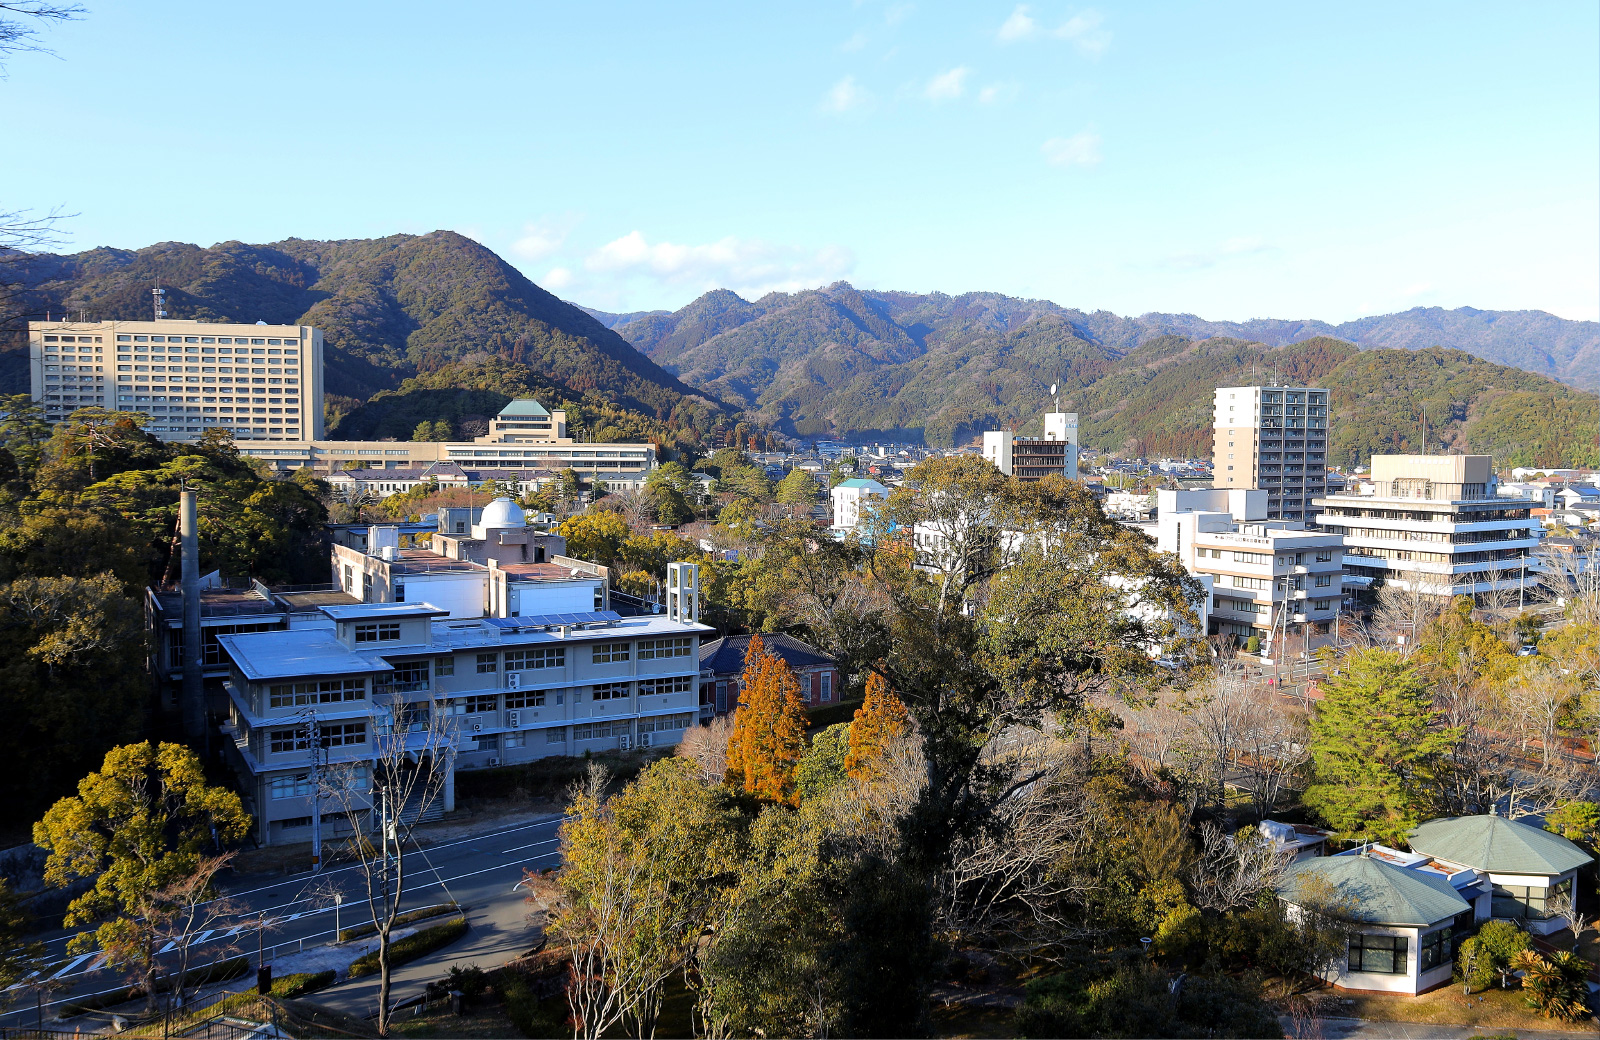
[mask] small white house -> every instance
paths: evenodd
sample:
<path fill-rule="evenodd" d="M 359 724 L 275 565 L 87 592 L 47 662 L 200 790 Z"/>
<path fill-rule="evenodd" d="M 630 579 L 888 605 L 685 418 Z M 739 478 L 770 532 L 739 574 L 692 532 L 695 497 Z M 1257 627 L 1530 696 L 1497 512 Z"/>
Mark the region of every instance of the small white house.
<path fill-rule="evenodd" d="M 1493 886 L 1491 917 L 1514 920 L 1533 934 L 1545 935 L 1567 926 L 1555 913 L 1555 904 L 1561 899 L 1576 899 L 1577 870 L 1593 858 L 1568 839 L 1521 820 L 1513 820 L 1493 813 L 1486 815 L 1436 819 L 1418 826 L 1408 838 L 1413 850 L 1432 859 L 1471 868 L 1486 875 Z"/>
<path fill-rule="evenodd" d="M 1322 975 L 1330 984 L 1345 989 L 1417 994 L 1445 985 L 1451 978 L 1457 945 L 1477 918 L 1478 880 L 1471 870 L 1458 877 L 1423 867 L 1423 857 L 1412 857 L 1419 862 L 1403 866 L 1382 849 L 1302 859 L 1292 863 L 1277 891 L 1294 913 L 1316 900 L 1332 899 L 1338 911 L 1354 924 L 1344 959 Z M 1460 891 L 1452 881 L 1465 882 L 1467 891 Z"/>
<path fill-rule="evenodd" d="M 832 529 L 836 535 L 843 535 L 854 531 L 859 523 L 870 515 L 872 510 L 888 499 L 889 489 L 878 481 L 867 478 L 850 478 L 831 488 L 830 495 L 833 516 Z"/>

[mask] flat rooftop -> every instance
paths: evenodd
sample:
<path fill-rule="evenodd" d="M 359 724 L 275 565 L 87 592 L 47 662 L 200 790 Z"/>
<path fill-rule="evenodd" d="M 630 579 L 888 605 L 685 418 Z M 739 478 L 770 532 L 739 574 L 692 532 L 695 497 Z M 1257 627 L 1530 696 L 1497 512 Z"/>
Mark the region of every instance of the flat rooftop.
<path fill-rule="evenodd" d="M 517 581 L 564 581 L 588 579 L 599 579 L 600 575 L 590 570 L 546 562 L 542 563 L 524 563 L 502 564 L 497 568 L 506 573 L 510 579 Z"/>

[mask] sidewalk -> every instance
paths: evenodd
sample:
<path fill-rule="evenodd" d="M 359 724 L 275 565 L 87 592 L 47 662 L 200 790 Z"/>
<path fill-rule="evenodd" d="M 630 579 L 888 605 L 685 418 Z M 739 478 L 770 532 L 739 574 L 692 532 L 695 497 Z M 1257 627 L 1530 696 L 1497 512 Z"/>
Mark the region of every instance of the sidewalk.
<path fill-rule="evenodd" d="M 1491 1036 L 1499 1034 L 1513 1034 L 1520 1040 L 1569 1040 L 1576 1035 L 1570 1031 L 1513 1029 L 1488 1027 L 1389 1021 L 1373 1021 L 1351 1018 L 1319 1018 L 1298 1023 L 1288 1015 L 1281 1019 L 1287 1037 L 1297 1040 L 1463 1040 L 1475 1036 Z"/>

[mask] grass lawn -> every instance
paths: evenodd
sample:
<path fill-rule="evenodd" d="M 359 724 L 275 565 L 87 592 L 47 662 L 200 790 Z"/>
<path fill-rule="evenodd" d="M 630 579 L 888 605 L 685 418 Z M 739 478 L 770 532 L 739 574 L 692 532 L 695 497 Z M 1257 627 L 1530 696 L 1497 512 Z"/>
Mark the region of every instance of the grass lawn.
<path fill-rule="evenodd" d="M 1527 1008 L 1521 991 L 1492 989 L 1466 996 L 1459 985 L 1454 984 L 1419 996 L 1343 994 L 1333 990 L 1333 998 L 1322 1003 L 1321 1013 L 1379 1021 L 1395 1021 L 1475 1026 L 1493 1028 L 1557 1031 L 1579 1036 L 1600 1036 L 1600 1026 L 1593 1018 L 1575 1022 L 1548 1019 Z"/>
<path fill-rule="evenodd" d="M 411 1015 L 409 1008 L 398 1012 L 391 1022 L 391 1035 L 419 1038 L 492 1038 L 521 1037 L 521 1033 L 508 1016 L 502 1003 L 495 1002 L 481 1007 L 473 1007 L 467 1014 L 458 1016 L 451 1013 L 448 1006 L 432 1009 L 420 1015 Z"/>

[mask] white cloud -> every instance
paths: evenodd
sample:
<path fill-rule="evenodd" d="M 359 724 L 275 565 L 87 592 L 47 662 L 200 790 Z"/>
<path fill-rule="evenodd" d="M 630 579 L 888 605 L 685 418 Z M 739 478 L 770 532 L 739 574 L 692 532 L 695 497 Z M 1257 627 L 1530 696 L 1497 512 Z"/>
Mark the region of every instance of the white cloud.
<path fill-rule="evenodd" d="M 846 52 L 853 52 L 862 49 L 868 41 L 868 37 L 865 31 L 857 31 L 840 45 L 840 50 Z"/>
<path fill-rule="evenodd" d="M 1065 167 L 1097 165 L 1101 160 L 1100 148 L 1101 140 L 1099 135 L 1090 131 L 1084 131 L 1069 137 L 1050 139 L 1044 142 L 1040 149 L 1047 162 L 1054 166 Z"/>
<path fill-rule="evenodd" d="M 826 94 L 823 103 L 823 109 L 835 112 L 845 112 L 862 107 L 870 101 L 870 94 L 857 83 L 853 75 L 844 75 Z"/>
<path fill-rule="evenodd" d="M 1019 4 L 998 30 L 997 37 L 1001 42 L 1011 42 L 1028 38 L 1036 32 L 1037 27 L 1036 23 L 1029 13 L 1028 4 Z"/>
<path fill-rule="evenodd" d="M 509 248 L 512 253 L 522 259 L 535 262 L 549 258 L 560 250 L 577 221 L 571 217 L 558 219 L 544 219 L 526 224 L 521 235 L 512 242 Z"/>
<path fill-rule="evenodd" d="M 1162 269 L 1183 272 L 1199 271 L 1216 267 L 1223 262 L 1277 252 L 1277 248 L 1260 237 L 1253 236 L 1230 237 L 1215 247 L 1196 251 L 1170 255 L 1156 262 L 1154 266 Z"/>
<path fill-rule="evenodd" d="M 987 85 L 980 89 L 977 96 L 979 103 L 990 104 L 1002 101 L 1008 101 L 1016 97 L 1020 92 L 1020 84 L 1013 82 L 1005 82 Z"/>
<path fill-rule="evenodd" d="M 1080 52 L 1090 57 L 1098 57 L 1110 47 L 1111 33 L 1103 28 L 1104 17 L 1090 8 L 1072 16 L 1056 28 L 1048 32 L 1049 36 L 1071 42 Z M 1038 37 L 1041 33 L 1038 22 L 1031 13 L 1028 4 L 1019 4 L 997 31 L 997 39 L 1004 44 Z"/>
<path fill-rule="evenodd" d="M 1104 19 L 1097 11 L 1087 10 L 1070 18 L 1054 31 L 1054 36 L 1071 41 L 1083 54 L 1092 57 L 1097 57 L 1105 52 L 1110 44 L 1111 36 L 1110 32 L 1101 28 Z"/>
<path fill-rule="evenodd" d="M 933 101 L 953 100 L 962 96 L 965 91 L 966 80 L 971 70 L 964 66 L 959 66 L 933 77 L 926 86 L 923 93 L 926 98 Z"/>
<path fill-rule="evenodd" d="M 558 291 L 566 288 L 574 284 L 575 279 L 572 271 L 565 267 L 556 267 L 548 271 L 539 281 L 540 286 L 551 291 Z"/>
<path fill-rule="evenodd" d="M 849 274 L 856 260 L 849 250 L 832 246 L 813 250 L 730 236 L 712 243 L 689 245 L 663 241 L 651 243 L 637 229 L 596 249 L 584 259 L 585 282 L 592 283 L 597 295 L 613 298 L 620 282 L 644 280 L 663 286 L 700 293 L 715 288 L 728 288 L 751 300 L 772 291 L 793 291 L 832 282 Z"/>

